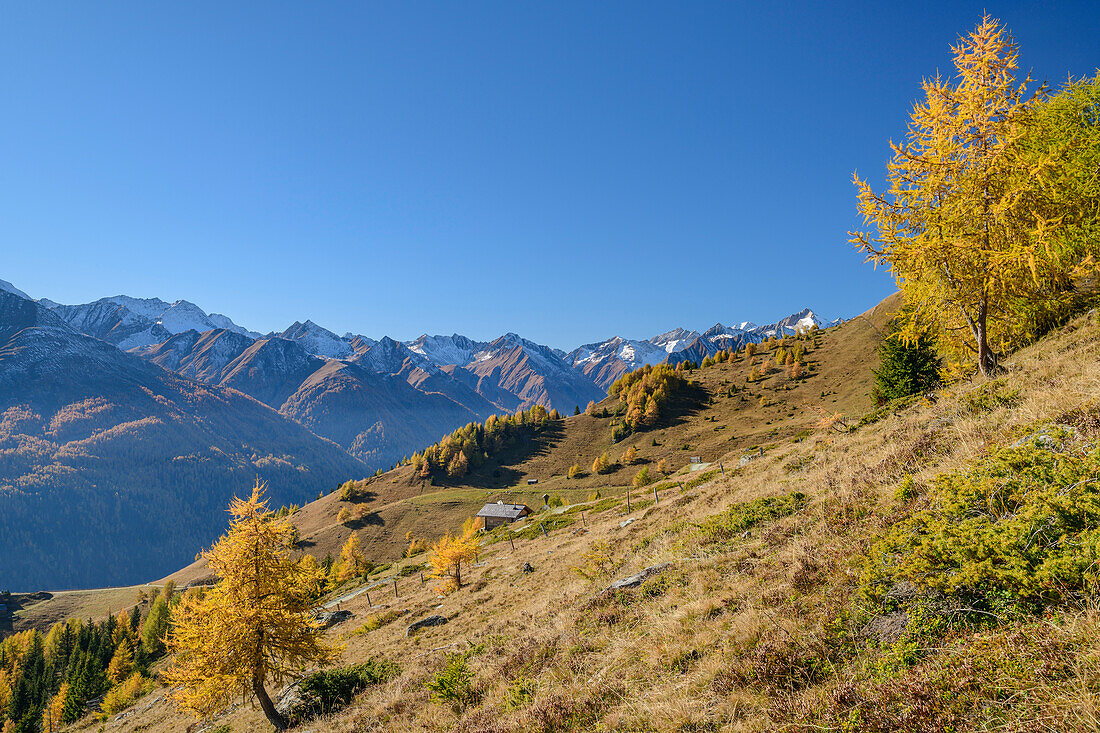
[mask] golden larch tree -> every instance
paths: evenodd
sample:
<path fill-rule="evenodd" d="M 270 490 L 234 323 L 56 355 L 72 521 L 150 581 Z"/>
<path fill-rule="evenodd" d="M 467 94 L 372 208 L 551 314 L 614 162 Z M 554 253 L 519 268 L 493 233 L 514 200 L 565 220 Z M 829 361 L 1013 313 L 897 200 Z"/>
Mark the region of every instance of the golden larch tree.
<path fill-rule="evenodd" d="M 43 709 L 42 724 L 42 729 L 43 733 L 54 733 L 61 730 L 65 725 L 63 718 L 64 709 L 69 689 L 69 684 L 67 681 L 62 683 L 57 693 L 51 697 Z"/>
<path fill-rule="evenodd" d="M 342 547 L 340 559 L 334 571 L 334 579 L 338 582 L 342 582 L 350 578 L 364 574 L 367 569 L 367 564 L 361 549 L 361 543 L 358 532 L 353 532 Z"/>
<path fill-rule="evenodd" d="M 176 655 L 174 664 L 162 673 L 164 683 L 181 686 L 168 694 L 178 706 L 206 717 L 228 706 L 236 697 L 255 698 L 275 729 L 284 730 L 289 722 L 276 709 L 265 688 L 269 682 L 277 685 L 307 666 L 332 662 L 337 651 L 322 640 L 315 617 L 316 570 L 293 560 L 293 532 L 288 518 L 275 518 L 263 497 L 264 487 L 258 483 L 249 499 L 234 498 L 229 509 L 232 519 L 228 532 L 202 556 L 220 580 L 202 595 L 186 593 L 172 613 L 173 626 L 165 639 L 169 650 Z"/>
<path fill-rule="evenodd" d="M 472 562 L 476 559 L 480 544 L 475 522 L 468 522 L 460 535 L 454 536 L 448 533 L 432 546 L 429 557 L 433 577 L 443 578 L 444 582 L 440 587 L 441 591 L 445 592 L 459 588 L 462 584 L 462 565 Z"/>
<path fill-rule="evenodd" d="M 130 644 L 127 640 L 123 639 L 118 645 L 109 663 L 107 674 L 108 678 L 113 682 L 117 684 L 128 678 L 133 668 L 133 653 Z"/>
<path fill-rule="evenodd" d="M 936 77 L 922 82 L 924 100 L 914 105 L 905 142 L 891 144 L 894 155 L 888 166 L 889 190 L 880 194 L 856 175 L 860 212 L 876 232 L 851 232 L 852 242 L 874 263 L 888 266 L 906 300 L 901 337 L 911 340 L 930 330 L 954 353 L 956 368 L 968 354 L 984 375 L 995 372 L 1003 352 L 1031 338 L 1037 314 L 1058 310 L 1072 296 L 1073 280 L 1095 274 L 1095 260 L 1079 249 L 1067 248 L 1059 234 L 1061 219 L 1038 204 L 1045 174 L 1043 166 L 1030 167 L 1023 145 L 1035 105 L 1046 97 L 1045 85 L 1028 94 L 1029 77 L 1017 82 L 1018 54 L 1014 41 L 998 21 L 986 15 L 976 29 L 952 47 L 956 77 L 953 81 Z"/>

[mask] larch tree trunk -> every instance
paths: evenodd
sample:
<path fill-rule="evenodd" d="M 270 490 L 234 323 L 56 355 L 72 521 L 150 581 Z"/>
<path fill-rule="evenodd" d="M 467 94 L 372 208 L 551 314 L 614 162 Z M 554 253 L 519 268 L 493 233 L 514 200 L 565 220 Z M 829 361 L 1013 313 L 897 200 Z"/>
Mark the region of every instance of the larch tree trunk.
<path fill-rule="evenodd" d="M 278 712 L 274 704 L 268 695 L 262 680 L 258 678 L 253 678 L 252 684 L 253 690 L 265 715 L 277 731 L 283 731 L 287 729 L 289 725 L 287 718 Z"/>

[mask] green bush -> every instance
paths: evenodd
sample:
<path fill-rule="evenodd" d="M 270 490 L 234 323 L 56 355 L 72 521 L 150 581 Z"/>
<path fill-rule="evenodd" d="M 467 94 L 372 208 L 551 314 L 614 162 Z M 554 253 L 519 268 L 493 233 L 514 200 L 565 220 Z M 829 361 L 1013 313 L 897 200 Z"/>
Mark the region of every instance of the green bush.
<path fill-rule="evenodd" d="M 439 702 L 447 703 L 458 710 L 476 702 L 480 695 L 472 683 L 474 674 L 467 664 L 466 656 L 462 654 L 453 654 L 449 658 L 445 666 L 425 684 L 432 693 L 432 697 Z"/>
<path fill-rule="evenodd" d="M 807 496 L 801 492 L 793 492 L 785 495 L 762 498 L 747 502 L 735 504 L 720 513 L 709 517 L 700 522 L 694 522 L 677 529 L 690 529 L 696 545 L 703 547 L 714 545 L 725 545 L 740 538 L 741 534 L 762 522 L 775 520 L 789 515 L 801 510 L 807 502 Z"/>
<path fill-rule="evenodd" d="M 962 396 L 961 402 L 974 414 L 980 414 L 989 412 L 999 407 L 1010 407 L 1016 405 L 1019 401 L 1019 389 L 1011 390 L 1007 389 L 1006 382 L 1002 379 L 995 379 Z"/>
<path fill-rule="evenodd" d="M 978 608 L 1004 598 L 1031 611 L 1046 604 L 1081 598 L 1096 588 L 1100 540 L 1100 450 L 1083 451 L 1052 449 L 1049 442 L 1066 440 L 1069 436 L 1056 430 L 1018 446 L 998 449 L 966 469 L 939 476 L 926 497 L 926 506 L 895 524 L 871 549 L 865 563 L 864 580 L 870 597 L 880 600 L 899 581 L 959 598 Z"/>
<path fill-rule="evenodd" d="M 535 689 L 535 682 L 528 678 L 522 676 L 511 681 L 504 694 L 504 706 L 506 710 L 516 710 L 525 707 L 531 703 L 534 697 Z"/>
<path fill-rule="evenodd" d="M 328 713 L 348 704 L 356 694 L 371 685 L 386 682 L 400 674 L 400 667 L 395 663 L 378 658 L 371 658 L 365 663 L 315 672 L 304 678 L 299 684 L 301 702 L 290 712 L 292 720 L 299 721 L 315 715 Z"/>

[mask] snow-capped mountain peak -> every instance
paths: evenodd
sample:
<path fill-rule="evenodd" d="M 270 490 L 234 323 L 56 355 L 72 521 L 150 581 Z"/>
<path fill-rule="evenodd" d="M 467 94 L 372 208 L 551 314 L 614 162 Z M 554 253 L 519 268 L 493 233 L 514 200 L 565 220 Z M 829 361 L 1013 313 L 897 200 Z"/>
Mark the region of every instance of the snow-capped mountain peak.
<path fill-rule="evenodd" d="M 384 337 L 356 356 L 354 361 L 375 371 L 385 374 L 395 374 L 403 371 L 408 363 L 430 374 L 439 373 L 439 368 L 424 356 L 411 350 L 408 346 L 385 335 Z"/>
<path fill-rule="evenodd" d="M 700 335 L 697 331 L 677 328 L 653 337 L 648 341 L 652 344 L 661 348 L 666 354 L 674 351 L 690 343 Z"/>
<path fill-rule="evenodd" d="M 352 346 L 346 341 L 327 329 L 308 319 L 304 322 L 295 322 L 279 335 L 283 338 L 298 342 L 306 351 L 317 356 L 333 359 L 343 359 L 351 356 L 353 352 Z"/>
<path fill-rule="evenodd" d="M 485 348 L 488 344 L 474 341 L 457 333 L 450 336 L 424 334 L 417 339 L 406 343 L 410 350 L 425 357 L 438 366 L 463 365 L 470 361 L 474 353 Z"/>

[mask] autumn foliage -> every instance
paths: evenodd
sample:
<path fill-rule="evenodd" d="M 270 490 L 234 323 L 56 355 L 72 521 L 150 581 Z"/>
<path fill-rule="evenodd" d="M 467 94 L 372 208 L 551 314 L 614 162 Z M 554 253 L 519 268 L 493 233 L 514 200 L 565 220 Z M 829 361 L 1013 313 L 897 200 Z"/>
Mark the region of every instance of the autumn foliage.
<path fill-rule="evenodd" d="M 412 456 L 411 462 L 419 476 L 424 479 L 437 475 L 453 480 L 460 480 L 470 471 L 482 465 L 484 461 L 528 439 L 545 428 L 552 421 L 562 419 L 556 411 L 549 411 L 541 405 L 536 405 L 526 410 L 503 416 L 490 416 L 483 424 L 470 423 L 456 430 L 439 442 Z"/>
<path fill-rule="evenodd" d="M 463 531 L 457 536 L 448 533 L 432 546 L 429 556 L 429 562 L 434 577 L 442 578 L 443 582 L 439 588 L 440 592 L 450 592 L 462 586 L 462 566 L 472 562 L 476 559 L 480 543 L 476 522 L 469 521 L 464 524 Z"/>
<path fill-rule="evenodd" d="M 620 424 L 627 434 L 655 425 L 661 416 L 662 411 L 672 396 L 686 384 L 680 371 L 666 364 L 654 365 L 647 365 L 624 375 L 614 382 L 609 389 L 609 395 L 617 398 L 625 408 L 625 415 Z"/>
<path fill-rule="evenodd" d="M 227 533 L 202 556 L 221 581 L 201 595 L 186 593 L 173 615 L 174 627 L 167 636 L 168 649 L 176 654 L 175 663 L 161 674 L 166 684 L 179 686 L 168 694 L 177 705 L 201 716 L 209 716 L 241 698 L 256 698 L 275 729 L 286 729 L 287 721 L 275 708 L 264 686 L 269 683 L 280 684 L 293 674 L 309 666 L 333 660 L 334 651 L 321 640 L 314 617 L 317 564 L 306 565 L 293 560 L 292 528 L 287 518 L 275 519 L 263 499 L 263 487 L 257 484 L 249 499 L 235 499 L 230 506 L 231 524 Z"/>
<path fill-rule="evenodd" d="M 1096 100 L 1083 100 L 1082 115 L 1044 130 L 1044 111 L 1048 104 L 1045 85 L 1029 94 L 1029 79 L 1017 80 L 1018 54 L 1014 40 L 996 20 L 988 16 L 953 48 L 955 79 L 934 77 L 922 82 L 923 100 L 914 106 L 905 142 L 891 144 L 894 154 L 888 166 L 889 190 L 877 194 L 867 181 L 855 176 L 860 212 L 875 232 L 852 232 L 852 241 L 872 262 L 889 267 L 909 306 L 902 336 L 911 340 L 927 329 L 955 354 L 957 364 L 972 360 L 985 375 L 996 371 L 1002 354 L 1034 337 L 1037 325 L 1063 312 L 1077 298 L 1077 287 L 1097 276 L 1100 244 L 1096 236 L 1097 207 L 1095 166 L 1079 165 L 1082 157 L 1097 159 Z"/>

